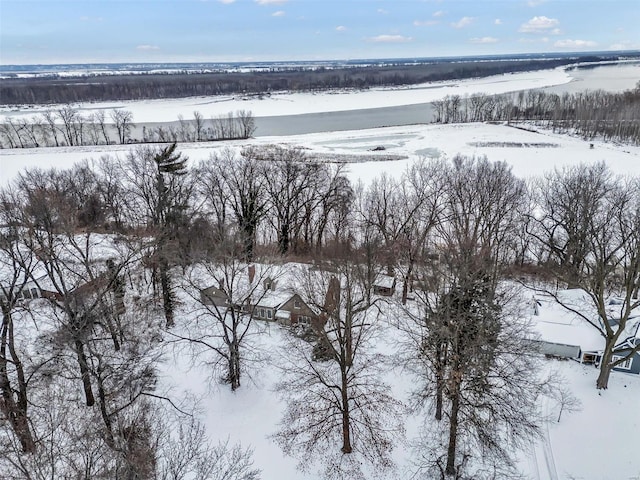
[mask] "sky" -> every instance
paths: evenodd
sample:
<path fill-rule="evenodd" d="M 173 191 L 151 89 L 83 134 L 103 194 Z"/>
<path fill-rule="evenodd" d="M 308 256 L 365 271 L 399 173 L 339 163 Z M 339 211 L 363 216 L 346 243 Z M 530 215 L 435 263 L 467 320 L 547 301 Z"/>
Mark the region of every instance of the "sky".
<path fill-rule="evenodd" d="M 231 62 L 439 57 L 545 52 L 572 52 L 640 49 L 640 0 L 276 0 L 0 0 L 0 64 L 108 63 L 121 62 Z"/>

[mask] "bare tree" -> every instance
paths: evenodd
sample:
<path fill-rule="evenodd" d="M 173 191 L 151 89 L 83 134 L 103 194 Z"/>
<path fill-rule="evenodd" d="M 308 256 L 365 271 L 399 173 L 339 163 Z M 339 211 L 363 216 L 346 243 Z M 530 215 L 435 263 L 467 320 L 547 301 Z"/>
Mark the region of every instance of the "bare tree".
<path fill-rule="evenodd" d="M 263 162 L 265 186 L 268 193 L 270 218 L 272 226 L 276 233 L 278 246 L 281 254 L 287 254 L 290 250 L 292 240 L 295 245 L 299 239 L 294 238 L 299 230 L 304 218 L 305 209 L 316 204 L 318 195 L 317 180 L 322 177 L 321 172 L 327 168 L 319 164 L 306 161 L 303 152 L 298 149 L 285 149 L 278 147 L 272 151 L 262 152 L 256 152 L 258 156 Z"/>
<path fill-rule="evenodd" d="M 76 145 L 83 145 L 83 135 L 84 121 L 78 110 L 70 106 L 59 108 L 56 113 L 62 123 L 62 127 L 60 130 L 62 133 L 67 145 L 71 146 Z"/>
<path fill-rule="evenodd" d="M 263 285 L 266 279 L 274 280 L 277 275 L 272 268 L 249 265 L 238 259 L 240 251 L 236 251 L 233 243 L 223 243 L 218 248 L 218 254 L 212 263 L 207 262 L 193 268 L 188 275 L 190 279 L 186 291 L 197 304 L 194 320 L 187 325 L 184 333 L 175 330 L 170 334 L 181 342 L 185 342 L 192 350 L 196 358 L 212 368 L 212 376 L 221 373 L 222 382 L 229 384 L 233 392 L 241 386 L 241 377 L 248 372 L 246 365 L 252 355 L 251 336 L 256 333 L 252 316 L 253 308 L 269 292 Z M 202 283 L 208 280 L 209 284 Z"/>
<path fill-rule="evenodd" d="M 204 140 L 204 131 L 205 130 L 204 125 L 203 115 L 198 111 L 193 111 L 195 126 L 194 124 L 195 136 L 195 141 L 199 142 Z"/>
<path fill-rule="evenodd" d="M 192 418 L 187 420 L 179 419 L 172 425 L 168 423 L 167 427 L 172 427 L 166 432 L 159 432 L 158 466 L 156 476 L 160 480 L 187 480 L 191 478 L 196 478 L 200 480 L 258 480 L 260 476 L 260 470 L 253 468 L 252 450 L 243 448 L 238 444 L 232 446 L 228 440 L 213 446 L 206 435 L 203 425 L 196 420 Z"/>
<path fill-rule="evenodd" d="M 119 143 L 124 144 L 126 143 L 129 137 L 131 130 L 133 126 L 133 115 L 131 111 L 119 109 L 113 109 L 110 114 L 110 116 L 117 131 L 118 139 Z"/>
<path fill-rule="evenodd" d="M 379 312 L 371 295 L 373 277 L 365 259 L 352 252 L 351 256 L 331 264 L 331 271 L 310 270 L 301 281 L 300 295 L 320 313 L 320 320 L 314 331 L 318 338 L 315 349 L 301 339 L 292 337 L 283 360 L 282 370 L 283 380 L 275 387 L 287 405 L 279 430 L 274 437 L 285 453 L 299 459 L 299 468 L 304 471 L 317 465 L 322 467 L 325 478 L 364 478 L 369 468 L 379 473 L 392 467 L 390 453 L 403 432 L 399 417 L 401 405 L 389 394 L 389 387 L 381 379 L 382 357 L 373 351 L 371 341 L 376 328 Z"/>
<path fill-rule="evenodd" d="M 255 119 L 251 111 L 244 110 L 240 110 L 236 112 L 236 117 L 239 123 L 239 137 L 247 139 L 252 137 L 256 130 Z"/>
<path fill-rule="evenodd" d="M 223 180 L 225 193 L 229 195 L 229 204 L 237 225 L 243 245 L 244 257 L 249 262 L 253 259 L 257 231 L 267 211 L 267 200 L 265 190 L 265 182 L 262 166 L 257 158 L 258 154 L 252 148 L 242 152 L 241 156 L 237 157 L 230 151 L 226 151 L 220 156 L 215 156 L 210 159 L 217 167 Z"/>

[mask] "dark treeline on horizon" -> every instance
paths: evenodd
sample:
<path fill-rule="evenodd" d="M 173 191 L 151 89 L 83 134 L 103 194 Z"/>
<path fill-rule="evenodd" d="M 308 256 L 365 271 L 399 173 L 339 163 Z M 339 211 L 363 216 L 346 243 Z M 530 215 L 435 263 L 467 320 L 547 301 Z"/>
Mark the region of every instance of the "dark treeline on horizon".
<path fill-rule="evenodd" d="M 7 105 L 32 104 L 47 104 L 94 101 L 153 99 L 226 94 L 260 94 L 281 91 L 309 91 L 336 88 L 363 88 L 379 86 L 405 85 L 446 80 L 462 79 L 506 73 L 546 69 L 579 62 L 594 62 L 620 59 L 617 55 L 609 55 L 542 59 L 492 60 L 486 61 L 464 60 L 411 65 L 405 64 L 394 64 L 336 68 L 298 69 L 244 72 L 197 73 L 162 73 L 104 76 L 93 76 L 89 83 L 86 77 L 44 78 L 9 78 L 0 80 L 0 104 Z"/>

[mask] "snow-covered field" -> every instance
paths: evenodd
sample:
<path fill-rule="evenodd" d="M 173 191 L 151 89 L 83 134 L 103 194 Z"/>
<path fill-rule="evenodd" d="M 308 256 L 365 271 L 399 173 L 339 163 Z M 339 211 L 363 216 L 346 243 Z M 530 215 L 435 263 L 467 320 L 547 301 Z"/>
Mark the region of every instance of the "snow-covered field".
<path fill-rule="evenodd" d="M 176 121 L 181 114 L 186 119 L 193 119 L 193 111 L 198 111 L 207 119 L 239 110 L 249 110 L 257 117 L 290 115 L 336 111 L 342 111 L 410 105 L 432 102 L 448 95 L 470 95 L 474 93 L 497 94 L 521 90 L 545 87 L 564 84 L 571 81 L 572 77 L 560 67 L 556 69 L 506 74 L 474 79 L 437 82 L 403 87 L 375 88 L 358 91 L 328 91 L 313 93 L 276 93 L 266 96 L 220 96 L 138 101 L 121 101 L 81 104 L 77 106 L 87 115 L 99 110 L 110 110 L 114 108 L 123 108 L 132 112 L 134 122 L 140 123 Z M 57 106 L 40 106 L 0 107 L 0 121 L 7 116 L 32 116 Z"/>
<path fill-rule="evenodd" d="M 180 144 L 180 150 L 194 162 L 206 159 L 214 152 L 227 147 L 238 149 L 243 146 L 278 144 L 304 147 L 309 154 L 328 160 L 333 156 L 351 155 L 354 162 L 347 165 L 352 180 L 361 179 L 365 182 L 383 172 L 398 176 L 410 162 L 422 157 L 451 157 L 458 153 L 469 155 L 485 155 L 491 160 L 508 162 L 517 176 L 526 177 L 542 173 L 557 167 L 585 162 L 605 161 L 613 171 L 622 174 L 640 174 L 640 147 L 584 140 L 546 131 L 532 132 L 504 125 L 482 124 L 458 124 L 454 125 L 423 125 L 313 134 L 283 137 L 265 137 L 244 141 L 238 141 Z M 49 167 L 66 168 L 83 159 L 97 159 L 106 154 L 123 156 L 134 147 L 127 145 L 70 147 L 0 150 L 0 184 L 6 183 L 25 167 Z M 388 155 L 404 156 L 402 160 L 378 161 Z M 377 146 L 385 146 L 385 151 L 370 151 Z"/>

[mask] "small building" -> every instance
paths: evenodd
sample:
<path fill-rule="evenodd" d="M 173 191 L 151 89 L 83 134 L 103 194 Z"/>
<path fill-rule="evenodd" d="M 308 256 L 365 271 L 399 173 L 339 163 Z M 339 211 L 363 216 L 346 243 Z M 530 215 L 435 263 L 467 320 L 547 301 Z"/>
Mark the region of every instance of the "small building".
<path fill-rule="evenodd" d="M 530 341 L 540 353 L 556 357 L 576 360 L 582 363 L 598 365 L 602 358 L 604 339 L 599 330 L 589 323 L 579 315 L 564 308 L 550 297 L 537 296 L 532 299 L 532 327 L 537 336 Z M 640 342 L 640 316 L 630 318 L 627 330 L 624 334 L 624 340 L 618 343 L 614 349 L 613 362 L 628 355 Z M 599 321 L 597 314 L 581 290 L 568 290 L 557 293 L 563 301 L 595 322 Z M 630 358 L 613 368 L 612 370 L 629 373 L 640 374 L 640 353 L 635 352 Z M 609 321 L 612 326 L 617 325 L 617 321 L 612 316 Z"/>
<path fill-rule="evenodd" d="M 386 296 L 391 296 L 395 293 L 396 281 L 395 277 L 387 275 L 382 274 L 378 274 L 375 279 L 373 283 L 373 293 L 377 295 Z"/>

